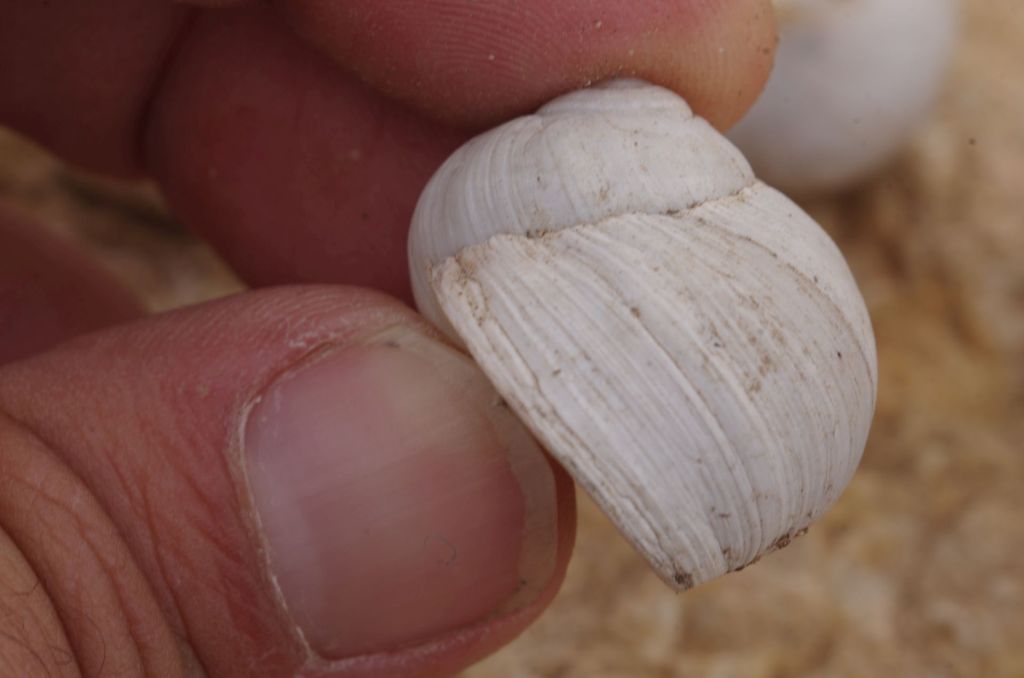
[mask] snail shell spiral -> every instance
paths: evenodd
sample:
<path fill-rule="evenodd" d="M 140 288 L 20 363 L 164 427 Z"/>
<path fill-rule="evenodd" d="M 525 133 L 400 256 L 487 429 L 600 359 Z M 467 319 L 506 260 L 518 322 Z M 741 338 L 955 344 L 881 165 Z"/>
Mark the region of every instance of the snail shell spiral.
<path fill-rule="evenodd" d="M 862 453 L 874 407 L 878 368 L 868 313 L 844 259 L 824 231 L 786 197 L 756 180 L 744 157 L 672 92 L 636 80 L 620 80 L 560 97 L 533 114 L 511 121 L 468 142 L 441 167 L 425 190 L 414 215 L 409 250 L 415 297 L 420 310 L 469 351 L 517 415 L 598 504 L 669 585 L 684 589 L 744 566 L 788 542 L 833 503 L 850 480 Z"/>

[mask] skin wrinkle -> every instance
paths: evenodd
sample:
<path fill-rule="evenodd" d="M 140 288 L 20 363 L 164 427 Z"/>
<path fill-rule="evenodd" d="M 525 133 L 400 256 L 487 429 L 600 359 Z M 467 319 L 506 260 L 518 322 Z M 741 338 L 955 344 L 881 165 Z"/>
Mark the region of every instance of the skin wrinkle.
<path fill-rule="evenodd" d="M 181 648 L 159 606 L 150 581 L 143 574 L 125 541 L 95 496 L 43 438 L 18 418 L 0 409 L 0 433 L 5 433 L 2 425 L 7 421 L 13 449 L 18 449 L 20 436 L 29 445 L 37 446 L 46 454 L 33 456 L 46 461 L 41 470 L 36 462 L 31 464 L 32 482 L 17 475 L 5 474 L 4 481 L 14 487 L 20 487 L 32 497 L 26 515 L 48 517 L 41 523 L 35 520 L 28 536 L 41 527 L 52 532 L 52 536 L 39 542 L 44 565 L 55 556 L 47 547 L 62 543 L 61 552 L 85 546 L 89 555 L 87 562 L 95 565 L 103 575 L 106 586 L 97 587 L 94 579 L 87 580 L 89 586 L 65 590 L 66 579 L 56 580 L 64 593 L 56 597 L 48 591 L 47 577 L 39 577 L 64 629 L 65 636 L 69 638 L 67 610 L 71 610 L 93 629 L 92 636 L 102 649 L 99 671 L 105 670 L 108 662 L 110 633 L 109 618 L 103 617 L 102 625 L 87 612 L 86 601 L 80 600 L 80 593 L 100 593 L 99 603 L 113 602 L 129 647 L 119 644 L 117 649 L 128 649 L 134 660 L 130 663 L 142 667 L 148 675 L 183 676 Z M 80 656 L 80 650 L 69 644 L 75 657 Z M 89 609 L 96 609 L 95 600 L 87 604 Z M 67 525 L 76 526 L 70 533 L 63 527 Z M 53 511 L 58 511 L 61 517 L 53 519 Z M 138 635 L 141 630 L 146 631 L 144 639 Z M 18 453 L 17 462 L 25 453 Z M 124 667 L 123 658 L 117 665 Z"/>
<path fill-rule="evenodd" d="M 0 547 L 3 547 L 4 562 L 0 566 L 0 588 L 12 587 L 3 592 L 15 599 L 14 604 L 9 606 L 6 601 L 0 600 L 0 623 L 5 625 L 16 624 L 21 635 L 16 635 L 12 632 L 0 631 L 0 636 L 9 640 L 20 648 L 31 653 L 47 675 L 51 675 L 46 662 L 32 645 L 26 617 L 31 615 L 31 621 L 35 627 L 43 626 L 49 633 L 38 639 L 44 642 L 51 655 L 68 656 L 68 639 L 50 599 L 42 588 L 42 583 L 22 551 L 7 532 L 0 525 Z M 26 569 L 19 574 L 32 576 L 32 584 L 25 590 L 14 589 L 16 582 L 6 580 L 12 575 L 16 577 L 19 573 L 11 570 L 18 569 L 18 563 Z M 57 621 L 56 626 L 48 625 L 39 608 L 42 604 L 52 615 L 51 619 Z M 36 593 L 41 593 L 43 597 L 42 603 L 36 601 Z M 60 670 L 61 662 L 56 659 L 51 660 Z M 0 648 L 0 657 L 4 657 L 4 650 Z M 19 671 L 24 670 L 24 666 L 18 666 Z M 58 637 L 51 636 L 55 630 Z"/>
<path fill-rule="evenodd" d="M 132 498 L 127 504 L 128 509 L 147 526 L 147 538 L 142 546 L 149 552 L 150 557 L 156 564 L 160 573 L 159 584 L 172 603 L 172 607 L 168 609 L 162 605 L 163 612 L 172 620 L 177 628 L 181 629 L 184 640 L 188 642 L 190 638 L 181 605 L 166 573 L 157 536 L 162 533 L 153 521 L 148 495 L 145 489 L 148 483 L 144 476 L 130 480 L 125 474 L 127 469 L 116 463 L 108 463 L 107 467 L 119 481 L 125 496 Z M 46 444 L 51 449 L 55 449 L 51 443 Z"/>
<path fill-rule="evenodd" d="M 19 478 L 8 477 L 8 482 L 24 486 L 33 496 L 33 509 L 37 501 L 44 501 L 48 506 L 65 514 L 68 522 L 77 526 L 76 535 L 85 538 L 88 532 L 83 526 L 79 512 L 66 505 L 63 498 L 50 495 L 44 490 L 44 486 L 31 484 Z M 71 606 L 94 630 L 94 637 L 98 639 L 102 652 L 99 664 L 95 671 L 85 671 L 101 675 L 106 665 L 107 657 L 107 646 L 98 626 L 82 606 Z M 69 646 L 76 656 L 76 664 L 81 665 L 81 661 L 77 657 L 80 651 L 75 648 L 67 629 L 69 621 L 65 609 L 71 604 L 66 600 L 63 605 L 57 605 L 52 595 L 48 591 L 46 596 L 53 606 L 63 628 L 65 637 L 69 639 Z M 117 580 L 100 552 L 88 539 L 83 539 L 94 559 L 111 582 Z M 28 562 L 24 549 L 20 547 L 5 524 L 0 523 L 0 527 L 9 537 Z M 41 577 L 37 575 L 37 581 L 46 588 L 45 576 Z M 121 604 L 120 591 L 114 586 L 115 594 Z M 31 514 L 37 514 L 42 510 L 32 510 Z M 136 652 L 136 656 L 141 660 L 141 653 Z M 118 605 L 118 609 L 124 610 L 123 605 Z"/>
<path fill-rule="evenodd" d="M 170 455 L 164 459 L 170 465 L 185 489 L 190 492 L 190 502 L 184 502 L 185 507 L 193 502 L 204 509 L 195 513 L 196 520 L 189 521 L 190 528 L 197 531 L 208 539 L 208 543 L 215 545 L 217 552 L 227 555 L 231 552 L 228 540 L 208 523 L 210 518 L 224 513 L 230 515 L 242 515 L 241 508 L 236 501 L 230 505 L 226 511 L 219 500 L 206 491 L 188 467 L 183 457 L 178 455 Z M 176 449 L 197 450 L 205 448 L 204 441 L 199 437 L 194 437 L 185 417 L 181 417 L 181 424 L 173 428 L 184 440 L 161 435 L 158 445 L 165 449 Z M 234 475 L 230 466 L 232 462 L 226 454 L 213 455 L 216 468 L 226 483 L 231 483 Z M 140 479 L 143 489 L 141 498 L 146 504 L 146 511 L 148 516 L 156 515 L 151 510 L 148 489 L 151 484 L 144 473 Z M 168 394 L 168 399 L 174 398 L 182 401 L 191 409 L 193 395 L 187 391 Z M 144 427 L 148 430 L 160 435 L 161 429 L 155 421 Z M 231 558 L 235 567 L 242 565 L 241 558 Z"/>
<path fill-rule="evenodd" d="M 187 618 L 183 613 L 183 608 L 179 599 L 176 589 L 168 583 L 170 579 L 166 570 L 164 560 L 160 555 L 160 549 L 155 546 L 155 559 L 161 579 L 164 582 L 174 606 L 174 613 L 180 624 L 179 632 L 182 640 L 186 645 L 192 645 L 193 634 Z M 148 492 L 142 491 L 142 503 L 144 520 L 151 534 L 155 535 L 160 532 L 154 519 Z M 197 660 L 205 671 L 205 666 L 202 666 L 202 657 L 197 657 Z"/>
<path fill-rule="evenodd" d="M 213 589 L 224 593 L 232 603 L 233 618 L 238 619 L 264 612 L 255 606 L 247 607 L 251 592 L 244 586 L 239 585 L 231 576 L 224 576 L 224 572 L 235 571 L 245 567 L 245 558 L 230 555 L 231 550 L 222 535 L 218 535 L 217 531 L 208 527 L 202 517 L 217 514 L 216 502 L 205 495 L 189 473 L 179 468 L 178 475 L 192 493 L 189 501 L 182 502 L 182 506 L 188 507 L 192 501 L 199 503 L 206 510 L 195 512 L 189 511 L 188 529 L 190 533 L 199 535 L 219 554 L 223 555 L 226 563 L 218 568 Z M 149 488 L 151 483 L 143 476 L 140 498 L 143 514 L 150 534 L 159 535 L 167 531 L 160 529 Z M 195 646 L 195 631 L 187 615 L 183 614 L 182 594 L 174 586 L 168 586 L 183 633 L 182 639 L 190 648 Z M 165 554 L 175 552 L 174 547 L 161 547 L 160 541 L 154 536 L 155 561 L 163 581 L 170 582 L 168 558 Z M 246 625 L 239 623 L 235 632 L 245 633 L 254 641 L 259 640 L 247 632 Z M 202 657 L 197 655 L 196 660 L 205 673 L 209 673 L 202 663 Z M 244 613 L 237 612 L 236 607 L 243 609 Z"/>
<path fill-rule="evenodd" d="M 220 515 L 252 517 L 254 512 L 248 508 L 243 512 L 236 493 L 220 500 L 232 502 L 227 512 L 218 500 L 207 493 L 188 467 L 184 456 L 170 455 L 164 459 L 174 466 L 174 475 L 190 493 L 188 500 L 181 502 L 184 508 L 199 504 L 204 510 L 187 510 L 187 529 L 190 534 L 201 536 L 220 557 L 215 563 L 216 570 L 206 572 L 201 581 L 212 590 L 219 592 L 228 605 L 228 613 L 233 619 L 241 621 L 266 612 L 251 600 L 252 592 L 248 582 L 242 583 L 230 573 L 244 570 L 252 558 L 232 551 L 229 537 L 210 523 L 210 518 Z M 154 557 L 163 581 L 170 582 L 169 572 L 173 567 L 169 561 L 183 556 L 172 546 L 163 545 L 157 536 L 167 533 L 156 521 L 148 482 L 142 477 L 144 490 L 142 494 L 149 534 L 153 535 Z M 183 442 L 163 435 L 158 445 L 164 449 L 183 449 L 198 450 L 207 446 L 201 438 L 193 439 L 190 433 L 194 433 L 185 421 L 189 417 L 181 416 L 183 424 L 173 427 L 174 433 L 183 434 Z M 188 616 L 183 613 L 182 593 L 168 583 L 168 590 L 180 620 L 185 639 L 191 648 L 195 646 L 196 631 Z M 236 488 L 236 471 L 231 468 L 240 459 L 237 454 L 214 454 L 215 468 L 220 470 L 225 483 Z M 185 400 L 184 406 L 189 410 L 195 405 L 186 391 L 165 394 L 168 399 Z M 237 623 L 234 632 L 246 635 L 255 645 L 261 640 L 250 632 L 249 624 Z M 262 552 L 253 539 L 257 530 L 246 528 L 252 552 Z M 158 435 L 162 435 L 162 427 L 154 424 L 145 428 Z M 206 549 L 205 556 L 209 558 L 211 549 Z M 202 665 L 203 657 L 197 656 L 197 660 Z M 224 449 L 231 449 L 230 444 L 226 444 Z"/>
<path fill-rule="evenodd" d="M 69 514 L 71 521 L 78 527 L 76 533 L 88 547 L 95 560 L 99 563 L 108 580 L 113 584 L 119 581 L 118 571 L 125 566 L 110 562 L 104 556 L 103 549 L 96 546 L 88 536 L 92 532 L 82 521 L 82 517 L 79 512 L 64 504 L 55 497 L 47 495 L 47 499 L 58 508 Z M 134 646 L 139 663 L 144 663 L 143 654 L 136 649 L 140 646 L 135 627 L 130 622 L 125 614 L 127 630 L 135 642 Z M 94 629 L 97 637 L 102 639 L 103 635 L 98 624 L 83 608 L 78 608 L 83 617 Z M 128 609 L 125 603 L 120 587 L 113 585 L 112 588 L 117 598 L 117 609 L 124 611 Z M 101 641 L 103 654 L 96 673 L 102 676 L 107 660 L 107 644 Z"/>
<path fill-rule="evenodd" d="M 227 573 L 243 570 L 251 559 L 230 549 L 230 537 L 210 523 L 210 519 L 217 516 L 252 516 L 254 512 L 247 506 L 243 509 L 237 493 L 219 498 L 211 496 L 197 480 L 184 457 L 177 455 L 170 455 L 163 458 L 174 467 L 174 474 L 183 488 L 189 491 L 189 500 L 181 502 L 185 508 L 198 504 L 203 510 L 189 510 L 188 529 L 190 533 L 201 536 L 222 559 L 218 559 L 217 571 L 207 573 L 213 583 L 210 588 L 224 593 L 229 606 L 229 612 L 235 620 L 263 612 L 258 606 L 249 606 L 251 591 Z M 194 400 L 191 389 L 182 389 L 164 394 L 167 400 L 181 405 L 189 415 L 179 415 L 182 424 L 171 427 L 177 435 L 173 438 L 162 435 L 164 429 L 155 422 L 145 427 L 148 431 L 161 437 L 158 446 L 164 449 L 201 450 L 209 445 L 187 423 L 196 407 L 201 406 L 202 399 Z M 162 546 L 157 536 L 163 533 L 155 521 L 150 492 L 144 491 L 142 496 L 149 525 L 149 534 L 153 535 L 156 561 L 164 580 L 168 582 L 168 557 L 180 557 L 175 548 Z M 212 460 L 226 485 L 237 488 L 236 479 L 241 473 L 232 466 L 239 463 L 240 456 L 237 452 L 206 455 L 204 465 Z M 168 587 L 181 617 L 186 637 L 191 640 L 195 635 L 187 617 L 180 612 L 183 608 L 179 594 L 174 587 Z M 252 540 L 255 530 L 247 527 L 252 553 L 261 551 Z M 259 640 L 247 632 L 246 625 L 240 624 L 236 631 L 247 634 L 255 642 Z M 220 449 L 233 450 L 232 442 L 225 442 Z M 224 436 L 230 441 L 230 434 L 225 431 Z"/>
<path fill-rule="evenodd" d="M 104 642 L 102 633 L 99 625 L 83 607 L 77 608 L 82 616 L 94 631 L 96 637 L 100 639 L 99 643 L 103 650 L 99 665 L 94 673 L 102 675 L 107 663 L 108 653 L 108 644 Z M 84 540 L 91 553 L 100 564 L 108 580 L 112 583 L 116 582 L 117 578 L 115 574 L 116 568 L 109 565 L 100 557 L 100 552 L 90 540 Z M 74 511 L 72 520 L 78 528 L 78 534 L 84 537 L 87 531 L 81 521 L 81 517 Z M 135 635 L 133 626 L 129 622 L 127 626 L 130 635 L 135 642 L 136 656 L 141 664 L 141 653 L 137 652 L 138 639 Z M 123 599 L 120 591 L 117 587 L 113 587 L 119 604 L 116 608 L 124 610 Z M 68 508 L 62 506 L 63 509 L 71 513 Z"/>
<path fill-rule="evenodd" d="M 10 641 L 12 645 L 16 645 L 30 654 L 47 677 L 51 675 L 45 661 L 35 648 L 31 647 L 25 640 L 5 631 L 0 631 L 0 636 Z M 23 663 L 15 664 L 12 660 L 8 665 L 19 674 L 26 669 Z M 0 655 L 6 659 L 6 654 L 0 649 Z M 4 644 L 0 643 L 1 648 Z"/>
<path fill-rule="evenodd" d="M 71 641 L 71 636 L 68 632 L 68 624 L 66 613 L 62 614 L 62 607 L 67 607 L 68 603 L 63 606 L 57 605 L 53 597 L 49 592 L 43 577 L 41 577 L 36 573 L 37 586 L 42 585 L 46 590 L 45 596 L 55 611 L 65 639 L 74 656 L 76 665 L 80 665 L 77 655 L 78 654 Z M 19 478 L 4 477 L 8 483 L 24 486 L 32 495 L 29 514 L 38 514 L 37 503 L 42 500 L 49 504 L 56 504 L 54 499 L 45 495 L 41 490 L 40 486 L 31 484 Z M 33 565 L 16 539 L 12 536 L 4 523 L 3 514 L 0 512 L 0 527 L 15 546 L 19 552 L 35 573 Z M 81 606 L 72 608 L 96 629 L 95 624 Z M 100 668 L 105 667 L 106 647 L 104 643 L 104 650 Z M 77 516 L 72 519 L 77 523 Z M 98 638 L 101 634 L 95 634 Z M 45 524 L 44 529 L 49 527 Z"/>

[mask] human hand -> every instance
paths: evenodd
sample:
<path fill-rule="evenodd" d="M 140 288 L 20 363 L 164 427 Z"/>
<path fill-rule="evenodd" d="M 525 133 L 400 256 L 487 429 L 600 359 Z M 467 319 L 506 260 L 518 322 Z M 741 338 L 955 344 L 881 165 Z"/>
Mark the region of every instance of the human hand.
<path fill-rule="evenodd" d="M 9 674 L 422 676 L 451 673 L 487 655 L 522 631 L 550 603 L 564 575 L 575 526 L 571 482 L 547 461 L 472 365 L 399 301 L 409 299 L 404 239 L 413 205 L 429 174 L 474 130 L 528 110 L 564 91 L 616 74 L 636 75 L 676 89 L 702 114 L 723 127 L 736 119 L 755 97 L 767 73 L 774 41 L 768 1 L 522 2 L 507 3 L 301 0 L 210 9 L 155 0 L 69 0 L 61 3 L 7 3 L 0 26 L 0 117 L 79 165 L 118 175 L 150 175 L 160 183 L 173 210 L 255 287 L 290 283 L 146 319 L 132 297 L 93 265 L 9 211 L 0 216 L 0 431 L 1 589 L 8 611 L 0 620 L 0 662 Z M 339 283 L 367 289 L 295 283 Z"/>

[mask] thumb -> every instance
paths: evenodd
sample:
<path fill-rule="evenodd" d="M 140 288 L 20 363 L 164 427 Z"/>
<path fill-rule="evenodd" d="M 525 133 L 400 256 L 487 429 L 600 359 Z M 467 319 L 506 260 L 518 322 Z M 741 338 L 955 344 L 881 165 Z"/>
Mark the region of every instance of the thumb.
<path fill-rule="evenodd" d="M 16 560 L 42 584 L 18 614 L 30 617 L 51 648 L 65 646 L 85 675 L 105 667 L 119 675 L 198 663 L 208 675 L 431 675 L 456 671 L 513 638 L 549 603 L 563 576 L 574 530 L 571 490 L 468 359 L 448 346 L 407 308 L 381 295 L 352 289 L 308 287 L 254 292 L 92 334 L 0 369 L 0 456 L 2 532 L 17 554 L 0 562 L 0 586 Z"/>

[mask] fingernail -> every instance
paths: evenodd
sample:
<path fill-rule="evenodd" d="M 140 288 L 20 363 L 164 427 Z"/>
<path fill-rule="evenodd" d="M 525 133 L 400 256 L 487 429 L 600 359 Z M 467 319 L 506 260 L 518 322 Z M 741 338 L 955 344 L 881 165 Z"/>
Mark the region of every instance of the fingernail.
<path fill-rule="evenodd" d="M 314 651 L 327 658 L 342 658 L 415 644 L 519 608 L 532 601 L 553 575 L 557 537 L 554 476 L 543 454 L 470 359 L 438 341 L 410 329 L 393 328 L 365 342 L 330 350 L 281 376 L 253 403 L 245 429 L 244 456 L 249 487 L 265 542 L 270 570 L 289 613 Z"/>

